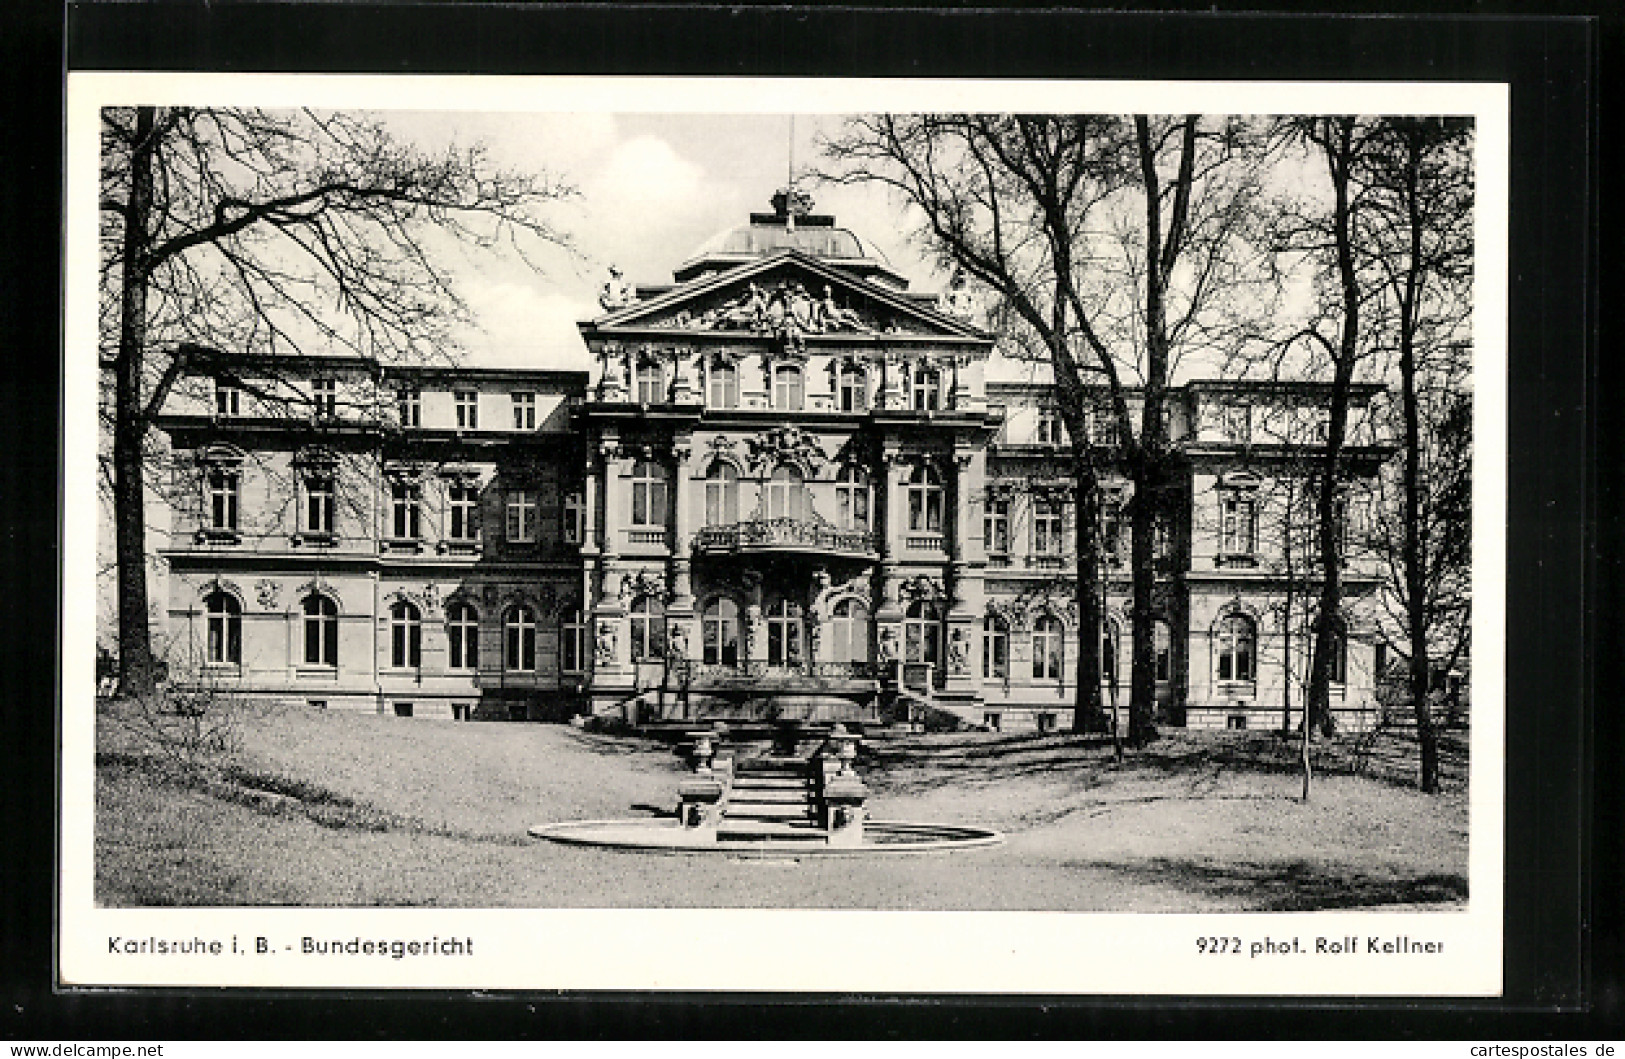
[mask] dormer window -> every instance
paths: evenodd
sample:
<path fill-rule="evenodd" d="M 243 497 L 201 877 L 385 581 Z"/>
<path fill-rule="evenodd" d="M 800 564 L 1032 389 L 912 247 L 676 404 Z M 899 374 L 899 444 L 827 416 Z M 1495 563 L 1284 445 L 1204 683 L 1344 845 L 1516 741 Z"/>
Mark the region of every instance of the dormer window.
<path fill-rule="evenodd" d="M 399 424 L 404 428 L 417 428 L 421 426 L 421 392 L 417 387 L 404 386 L 397 389 L 396 394 L 397 409 Z"/>
<path fill-rule="evenodd" d="M 536 430 L 536 414 L 537 406 L 535 393 L 527 392 L 516 392 L 511 395 L 513 407 L 514 430 Z"/>
<path fill-rule="evenodd" d="M 1066 443 L 1064 424 L 1058 410 L 1053 408 L 1040 408 L 1038 415 L 1037 444 L 1045 446 L 1060 446 Z"/>
<path fill-rule="evenodd" d="M 215 414 L 221 417 L 235 417 L 241 414 L 241 387 L 234 381 L 221 379 L 215 381 Z"/>
<path fill-rule="evenodd" d="M 1234 403 L 1221 406 L 1221 427 L 1226 441 L 1235 444 L 1250 444 L 1252 440 L 1252 409 L 1250 405 L 1239 403 Z"/>
<path fill-rule="evenodd" d="M 326 378 L 312 380 L 313 413 L 317 418 L 331 419 L 337 416 L 337 384 L 335 379 Z"/>

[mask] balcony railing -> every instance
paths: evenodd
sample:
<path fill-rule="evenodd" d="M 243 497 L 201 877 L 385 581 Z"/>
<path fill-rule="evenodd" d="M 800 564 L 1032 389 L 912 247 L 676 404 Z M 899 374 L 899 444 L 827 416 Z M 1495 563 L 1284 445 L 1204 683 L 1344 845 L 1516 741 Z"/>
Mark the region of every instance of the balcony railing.
<path fill-rule="evenodd" d="M 799 687 L 821 687 L 846 682 L 878 679 L 881 667 L 876 663 L 865 661 L 839 662 L 824 662 L 808 664 L 779 664 L 757 661 L 731 664 L 686 663 L 686 676 L 693 687 L 749 686 L 754 687 L 790 686 Z"/>
<path fill-rule="evenodd" d="M 729 553 L 780 549 L 809 550 L 856 555 L 869 555 L 875 552 L 875 536 L 870 532 L 858 530 L 842 530 L 827 523 L 782 517 L 742 522 L 731 525 L 703 527 L 694 538 L 694 550 L 702 552 Z"/>

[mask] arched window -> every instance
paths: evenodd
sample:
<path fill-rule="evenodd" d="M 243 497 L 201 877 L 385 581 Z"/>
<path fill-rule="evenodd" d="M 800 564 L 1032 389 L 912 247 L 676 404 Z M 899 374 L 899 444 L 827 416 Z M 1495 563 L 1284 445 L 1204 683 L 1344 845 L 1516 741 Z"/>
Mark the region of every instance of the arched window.
<path fill-rule="evenodd" d="M 867 375 L 861 367 L 849 363 L 841 366 L 838 373 L 837 385 L 839 410 L 843 412 L 861 412 L 867 410 Z"/>
<path fill-rule="evenodd" d="M 732 666 L 739 663 L 739 610 L 735 601 L 727 597 L 717 597 L 705 607 L 702 616 L 703 657 L 704 664 Z"/>
<path fill-rule="evenodd" d="M 923 363 L 915 366 L 912 375 L 912 387 L 913 409 L 918 410 L 940 410 L 940 373 L 935 369 Z"/>
<path fill-rule="evenodd" d="M 419 609 L 412 602 L 401 600 L 391 605 L 390 613 L 391 666 L 395 668 L 414 668 L 421 666 L 421 615 Z"/>
<path fill-rule="evenodd" d="M 1256 633 L 1252 620 L 1243 614 L 1232 613 L 1222 619 L 1217 630 L 1216 657 L 1217 679 L 1221 681 L 1251 681 L 1255 679 Z"/>
<path fill-rule="evenodd" d="M 773 370 L 773 407 L 778 410 L 799 411 L 803 406 L 804 395 L 803 376 L 800 368 L 793 365 L 778 365 Z"/>
<path fill-rule="evenodd" d="M 217 588 L 205 598 L 205 609 L 207 617 L 207 662 L 211 664 L 228 665 L 241 665 L 241 607 L 234 596 Z"/>
<path fill-rule="evenodd" d="M 1172 637 L 1171 628 L 1165 620 L 1157 619 L 1154 624 L 1155 680 L 1159 683 L 1171 682 L 1172 668 L 1172 658 L 1171 653 Z"/>
<path fill-rule="evenodd" d="M 306 665 L 332 667 L 337 665 L 338 649 L 338 612 L 336 602 L 318 593 L 311 593 L 303 601 L 305 645 L 304 658 Z"/>
<path fill-rule="evenodd" d="M 737 408 L 739 402 L 738 369 L 733 363 L 713 363 L 709 371 L 709 405 L 714 408 L 725 409 Z"/>
<path fill-rule="evenodd" d="M 991 614 L 984 617 L 983 630 L 982 674 L 984 678 L 1005 678 L 1009 677 L 1008 658 L 1009 639 L 1007 626 L 997 617 Z"/>
<path fill-rule="evenodd" d="M 665 402 L 664 372 L 661 365 L 653 362 L 639 363 L 636 372 L 636 401 L 641 404 L 656 404 Z"/>
<path fill-rule="evenodd" d="M 634 466 L 632 482 L 632 525 L 664 527 L 667 520 L 667 472 L 663 466 L 651 460 L 640 460 Z"/>
<path fill-rule="evenodd" d="M 731 525 L 738 522 L 738 473 L 733 465 L 723 460 L 714 460 L 706 471 L 705 500 L 705 516 L 707 525 Z"/>
<path fill-rule="evenodd" d="M 904 661 L 914 663 L 938 663 L 940 656 L 940 620 L 936 607 L 928 601 L 917 600 L 910 604 L 905 613 L 904 630 Z"/>
<path fill-rule="evenodd" d="M 829 638 L 830 660 L 836 662 L 865 662 L 870 661 L 869 612 L 861 600 L 848 598 L 837 603 L 833 609 Z"/>
<path fill-rule="evenodd" d="M 509 608 L 504 617 L 504 668 L 511 672 L 533 672 L 536 667 L 536 641 L 537 625 L 534 611 L 527 605 L 519 604 Z"/>
<path fill-rule="evenodd" d="M 767 609 L 768 664 L 788 666 L 799 665 L 802 659 L 802 610 L 800 604 L 790 600 L 780 599 L 770 603 Z"/>
<path fill-rule="evenodd" d="M 838 523 L 841 529 L 868 532 L 871 528 L 871 489 L 867 474 L 862 468 L 855 465 L 848 465 L 841 470 L 837 480 L 836 490 Z"/>
<path fill-rule="evenodd" d="M 447 623 L 449 658 L 449 667 L 453 669 L 476 669 L 478 664 L 478 613 L 472 605 L 465 602 L 454 602 L 447 609 Z"/>
<path fill-rule="evenodd" d="M 943 511 L 943 492 L 939 475 L 930 464 L 921 464 L 912 474 L 908 487 L 909 530 L 915 532 L 941 532 Z"/>
<path fill-rule="evenodd" d="M 633 602 L 631 610 L 631 657 L 634 662 L 647 662 L 658 661 L 665 656 L 665 625 L 664 606 L 660 599 L 647 595 L 641 595 Z"/>
<path fill-rule="evenodd" d="M 585 670 L 587 626 L 580 608 L 572 608 L 564 613 L 561 623 L 560 658 L 560 671 L 564 673 L 579 673 Z"/>
<path fill-rule="evenodd" d="M 774 470 L 768 485 L 768 517 L 798 519 L 804 518 L 805 500 L 804 479 L 799 469 L 788 465 L 781 465 Z"/>
<path fill-rule="evenodd" d="M 1061 624 L 1054 616 L 1044 615 L 1035 622 L 1032 635 L 1033 678 L 1038 679 L 1060 679 L 1062 674 L 1062 647 L 1063 641 Z"/>

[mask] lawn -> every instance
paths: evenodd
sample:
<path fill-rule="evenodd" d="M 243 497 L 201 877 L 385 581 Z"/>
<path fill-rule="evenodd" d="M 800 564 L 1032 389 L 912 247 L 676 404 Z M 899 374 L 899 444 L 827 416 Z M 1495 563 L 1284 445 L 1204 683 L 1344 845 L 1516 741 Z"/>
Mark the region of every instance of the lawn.
<path fill-rule="evenodd" d="M 1117 766 L 1107 744 L 1069 735 L 919 735 L 872 741 L 860 760 L 875 818 L 972 824 L 1004 831 L 1004 845 L 952 854 L 828 861 L 648 855 L 559 846 L 527 837 L 533 823 L 669 814 L 685 764 L 663 743 L 545 724 L 435 722 L 293 708 L 242 709 L 232 725 L 238 746 L 216 758 L 206 780 L 164 765 L 131 725 L 129 707 L 107 704 L 98 718 L 96 894 L 106 906 L 209 905 L 535 907 L 750 907 L 1121 911 L 1300 910 L 1355 907 L 1460 907 L 1466 896 L 1467 817 L 1463 742 L 1447 745 L 1444 794 L 1426 797 L 1414 789 L 1415 748 L 1400 734 L 1385 736 L 1365 754 L 1347 738 L 1320 747 L 1313 800 L 1300 803 L 1294 750 L 1267 733 L 1172 733 Z"/>

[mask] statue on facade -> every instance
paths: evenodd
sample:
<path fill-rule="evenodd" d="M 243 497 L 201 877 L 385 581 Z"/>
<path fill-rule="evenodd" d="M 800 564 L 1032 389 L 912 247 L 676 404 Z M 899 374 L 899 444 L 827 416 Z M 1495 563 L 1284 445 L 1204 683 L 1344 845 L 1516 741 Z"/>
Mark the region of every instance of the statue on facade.
<path fill-rule="evenodd" d="M 968 671 L 969 637 L 967 632 L 962 626 L 956 626 L 951 629 L 947 649 L 947 657 L 949 672 L 956 675 L 963 674 Z"/>
<path fill-rule="evenodd" d="M 878 653 L 879 661 L 884 664 L 889 664 L 898 660 L 898 633 L 896 628 L 888 625 L 880 630 L 878 642 Z"/>
<path fill-rule="evenodd" d="M 980 309 L 977 298 L 968 288 L 967 280 L 962 269 L 956 268 L 951 278 L 948 291 L 939 297 L 938 309 L 946 315 L 961 319 L 972 320 Z"/>
<path fill-rule="evenodd" d="M 595 660 L 600 665 L 611 665 L 615 662 L 616 642 L 616 632 L 613 622 L 607 619 L 600 619 L 597 623 L 595 633 Z"/>
<path fill-rule="evenodd" d="M 668 659 L 673 662 L 682 662 L 688 659 L 688 629 L 686 623 L 679 621 L 671 624 L 668 635 L 667 642 Z"/>
<path fill-rule="evenodd" d="M 817 317 L 818 329 L 825 332 L 831 332 L 846 329 L 862 332 L 869 332 L 873 329 L 868 327 L 856 311 L 839 306 L 835 300 L 831 286 L 826 282 L 823 289 L 823 296 L 817 307 Z"/>
<path fill-rule="evenodd" d="M 606 311 L 624 308 L 635 303 L 637 299 L 632 287 L 624 278 L 621 269 L 612 263 L 609 267 L 609 279 L 603 284 L 599 297 L 600 304 Z"/>

